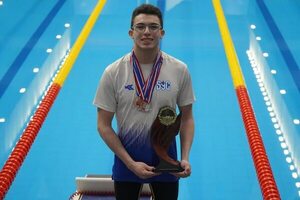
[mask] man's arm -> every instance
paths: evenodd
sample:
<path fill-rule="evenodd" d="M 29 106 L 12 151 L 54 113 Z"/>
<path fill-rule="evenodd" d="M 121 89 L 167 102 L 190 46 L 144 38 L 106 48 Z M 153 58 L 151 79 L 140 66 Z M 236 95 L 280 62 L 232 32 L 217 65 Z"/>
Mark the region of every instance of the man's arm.
<path fill-rule="evenodd" d="M 181 165 L 185 170 L 182 172 L 177 174 L 177 176 L 182 177 L 186 177 L 190 175 L 191 173 L 191 167 L 189 161 L 189 156 L 194 136 L 194 120 L 192 110 L 192 104 L 185 106 L 183 106 L 179 108 L 182 113 L 182 116 L 180 129 L 180 133 L 181 153 Z"/>
<path fill-rule="evenodd" d="M 149 166 L 144 163 L 140 162 L 135 162 L 128 153 L 122 144 L 120 140 L 113 129 L 111 124 L 114 114 L 113 112 L 106 111 L 102 109 L 98 108 L 98 116 L 97 125 L 99 134 L 112 151 L 120 158 L 127 167 L 129 169 L 135 173 L 135 174 L 141 178 L 149 178 L 157 174 L 152 172 L 154 168 L 154 167 Z"/>
<path fill-rule="evenodd" d="M 194 136 L 194 121 L 192 111 L 192 105 L 193 104 L 181 107 L 180 108 L 180 109 L 182 113 L 181 125 L 180 130 L 181 151 L 181 159 L 189 161 L 189 155 L 193 140 Z"/>

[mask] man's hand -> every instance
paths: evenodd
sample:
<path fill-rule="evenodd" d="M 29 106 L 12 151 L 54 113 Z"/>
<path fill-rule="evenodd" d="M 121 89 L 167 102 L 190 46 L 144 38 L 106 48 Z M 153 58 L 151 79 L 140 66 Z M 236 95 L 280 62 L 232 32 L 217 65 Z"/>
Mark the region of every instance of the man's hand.
<path fill-rule="evenodd" d="M 181 166 L 184 170 L 184 171 L 176 173 L 171 173 L 175 176 L 179 178 L 185 178 L 191 175 L 191 167 L 190 163 L 186 160 L 182 160 L 180 164 Z"/>
<path fill-rule="evenodd" d="M 153 166 L 150 166 L 142 162 L 134 162 L 129 168 L 132 172 L 140 178 L 143 179 L 151 178 L 151 177 L 159 175 L 161 173 L 156 173 L 152 171 L 155 169 Z"/>

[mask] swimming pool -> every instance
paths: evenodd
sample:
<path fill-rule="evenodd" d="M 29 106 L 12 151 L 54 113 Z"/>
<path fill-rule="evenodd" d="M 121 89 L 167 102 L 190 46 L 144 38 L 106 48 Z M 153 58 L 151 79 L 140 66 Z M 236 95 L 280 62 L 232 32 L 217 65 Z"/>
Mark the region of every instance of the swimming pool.
<path fill-rule="evenodd" d="M 92 102 L 100 76 L 106 66 L 130 50 L 132 45 L 127 33 L 130 25 L 131 10 L 142 2 L 164 5 L 164 15 L 166 35 L 162 42 L 162 49 L 187 63 L 191 73 L 197 100 L 194 106 L 194 113 L 196 126 L 195 137 L 191 155 L 193 173 L 191 177 L 180 181 L 180 199 L 263 199 L 255 171 L 245 131 L 219 31 L 213 6 L 210 1 L 202 2 L 194 0 L 160 1 L 124 1 L 108 0 L 93 30 L 48 115 L 32 147 L 5 198 L 7 199 L 66 199 L 76 190 L 74 177 L 89 174 L 110 174 L 113 160 L 113 155 L 99 137 L 96 127 L 96 110 Z M 297 119 L 300 119 L 298 78 L 294 74 L 299 74 L 299 34 L 300 4 L 296 1 L 242 1 L 222 0 L 222 4 L 258 123 L 278 188 L 282 199 L 299 199 L 300 184 L 299 177 L 300 156 L 299 151 L 300 133 Z M 19 1 L 4 1 L 0 7 L 0 76 L 1 80 L 0 117 L 0 161 L 2 167 L 55 74 L 63 63 L 89 15 L 96 4 L 97 0 L 81 1 L 44 1 L 32 0 L 21 6 Z"/>

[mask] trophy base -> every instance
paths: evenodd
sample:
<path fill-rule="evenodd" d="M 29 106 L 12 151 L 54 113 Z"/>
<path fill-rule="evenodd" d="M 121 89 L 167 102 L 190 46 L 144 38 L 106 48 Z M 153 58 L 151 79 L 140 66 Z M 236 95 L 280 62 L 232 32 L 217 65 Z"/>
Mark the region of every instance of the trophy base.
<path fill-rule="evenodd" d="M 158 164 L 154 170 L 154 172 L 159 173 L 163 173 L 163 172 L 168 173 L 172 173 L 181 172 L 185 170 L 181 167 L 179 161 L 177 165 L 172 164 L 161 159 L 159 164 Z"/>

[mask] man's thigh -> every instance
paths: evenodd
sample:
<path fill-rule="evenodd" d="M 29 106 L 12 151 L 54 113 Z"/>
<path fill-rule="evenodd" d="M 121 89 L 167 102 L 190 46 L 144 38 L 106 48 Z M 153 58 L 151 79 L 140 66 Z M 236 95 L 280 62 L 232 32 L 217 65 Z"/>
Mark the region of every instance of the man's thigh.
<path fill-rule="evenodd" d="M 142 187 L 142 185 L 141 183 L 127 182 L 115 181 L 114 184 L 116 199 L 117 200 L 138 200 L 139 198 Z"/>
<path fill-rule="evenodd" d="M 155 182 L 150 184 L 150 186 L 152 190 L 153 195 L 155 200 L 177 200 L 178 196 L 179 181 L 178 183 L 178 181 L 174 182 Z"/>

